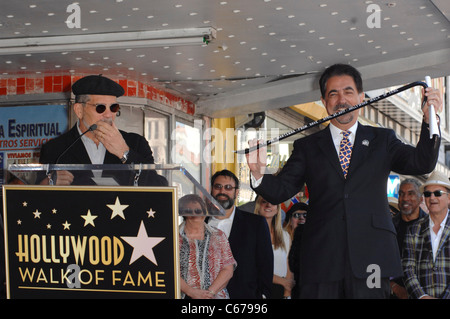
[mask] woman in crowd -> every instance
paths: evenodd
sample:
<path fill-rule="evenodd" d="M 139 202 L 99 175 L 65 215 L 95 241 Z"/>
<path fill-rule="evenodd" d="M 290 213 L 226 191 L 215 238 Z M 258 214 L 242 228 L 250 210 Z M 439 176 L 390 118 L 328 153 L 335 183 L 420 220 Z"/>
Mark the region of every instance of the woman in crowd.
<path fill-rule="evenodd" d="M 291 238 L 292 241 L 294 237 L 295 228 L 296 229 L 298 225 L 301 225 L 305 223 L 308 209 L 308 205 L 307 204 L 302 202 L 298 202 L 298 203 L 293 204 L 291 208 L 286 212 L 286 216 L 284 224 L 284 228 L 289 234 Z"/>
<path fill-rule="evenodd" d="M 288 266 L 288 255 L 291 242 L 290 235 L 283 229 L 282 224 L 281 210 L 280 205 L 273 205 L 260 196 L 258 196 L 255 206 L 255 213 L 264 217 L 268 224 L 270 232 L 274 257 L 274 267 L 273 286 L 271 298 L 275 299 L 280 298 L 290 298 L 293 285 L 293 275 Z"/>
<path fill-rule="evenodd" d="M 300 254 L 302 233 L 305 225 L 307 212 L 309 211 L 309 205 L 305 203 L 300 202 L 295 204 L 288 210 L 286 219 L 289 219 L 290 221 L 288 225 L 286 225 L 287 230 L 291 229 L 292 231 L 291 235 L 292 241 L 290 251 L 288 257 L 289 262 L 289 266 L 293 274 L 295 283 L 292 289 L 291 294 L 292 299 L 298 299 L 300 291 L 299 290 L 300 266 Z M 290 228 L 290 225 L 295 226 Z"/>
<path fill-rule="evenodd" d="M 180 214 L 184 219 L 179 229 L 181 286 L 182 297 L 196 299 L 228 299 L 229 297 L 226 287 L 233 274 L 236 263 L 231 251 L 226 235 L 221 231 L 206 224 L 205 219 L 207 210 L 204 201 L 197 195 L 192 194 L 181 197 L 179 201 L 179 210 Z"/>

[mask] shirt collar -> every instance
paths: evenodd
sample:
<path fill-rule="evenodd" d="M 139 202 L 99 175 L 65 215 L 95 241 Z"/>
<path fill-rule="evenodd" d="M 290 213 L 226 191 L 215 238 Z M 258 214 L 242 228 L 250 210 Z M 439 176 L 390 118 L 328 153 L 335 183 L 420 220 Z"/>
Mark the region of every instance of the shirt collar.
<path fill-rule="evenodd" d="M 340 135 L 340 133 L 344 130 L 342 130 L 338 128 L 334 125 L 331 122 L 329 125 L 333 136 L 335 134 Z M 358 124 L 358 121 L 356 121 L 354 125 L 347 130 L 348 131 L 350 131 L 354 136 L 356 133 L 357 128 Z"/>
<path fill-rule="evenodd" d="M 449 213 L 449 209 L 445 217 L 440 224 L 440 229 L 445 226 Z M 429 227 L 432 228 L 433 228 L 435 224 L 434 223 L 431 217 L 429 219 Z"/>
<path fill-rule="evenodd" d="M 341 132 L 343 131 L 331 123 L 329 125 L 332 138 L 335 145 L 339 145 L 340 142 L 342 138 Z M 356 133 L 358 126 L 358 121 L 356 121 L 354 125 L 347 130 L 351 132 L 351 133 L 349 137 L 350 142 L 353 144 L 355 139 Z"/>

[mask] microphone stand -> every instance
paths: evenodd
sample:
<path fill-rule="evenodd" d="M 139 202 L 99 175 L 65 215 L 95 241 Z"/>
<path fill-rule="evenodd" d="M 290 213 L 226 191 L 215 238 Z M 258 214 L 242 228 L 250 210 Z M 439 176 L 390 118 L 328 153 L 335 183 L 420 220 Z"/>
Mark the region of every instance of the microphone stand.
<path fill-rule="evenodd" d="M 429 86 L 425 83 L 420 81 L 416 81 L 396 89 L 394 89 L 381 95 L 372 98 L 368 100 L 356 105 L 327 116 L 323 118 L 313 122 L 311 122 L 303 126 L 281 135 L 265 142 L 252 147 L 242 150 L 238 150 L 232 151 L 238 154 L 246 154 L 284 139 L 288 137 L 313 127 L 338 117 L 345 114 L 353 111 L 378 101 L 399 93 L 409 89 L 416 86 L 421 86 L 426 89 Z M 426 96 L 424 101 L 426 101 Z"/>
<path fill-rule="evenodd" d="M 55 163 L 55 165 L 58 164 L 58 163 L 61 158 L 68 150 L 72 148 L 74 144 L 80 140 L 82 136 L 91 131 L 93 131 L 97 128 L 97 124 L 93 124 L 84 132 L 71 144 L 59 155 Z M 48 176 L 49 180 L 49 185 L 54 185 L 54 182 L 52 176 L 55 173 L 53 172 L 49 172 L 47 169 L 46 175 Z"/>

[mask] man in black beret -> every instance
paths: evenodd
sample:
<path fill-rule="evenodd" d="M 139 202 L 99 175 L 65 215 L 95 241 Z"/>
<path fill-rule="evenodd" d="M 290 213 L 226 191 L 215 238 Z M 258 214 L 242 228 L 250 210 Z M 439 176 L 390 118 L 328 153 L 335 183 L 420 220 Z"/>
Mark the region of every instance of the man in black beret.
<path fill-rule="evenodd" d="M 43 145 L 41 149 L 40 163 L 65 164 L 128 164 L 133 163 L 154 164 L 154 160 L 150 146 L 145 138 L 135 133 L 128 133 L 118 129 L 114 122 L 120 107 L 116 99 L 124 94 L 124 89 L 119 84 L 108 78 L 101 75 L 91 75 L 82 78 L 73 84 L 72 89 L 75 96 L 74 111 L 78 119 L 77 123 L 67 132 Z M 52 177 L 57 185 L 84 184 L 94 184 L 92 178 L 81 178 L 81 174 L 74 171 L 57 171 L 57 176 Z M 164 185 L 168 182 L 164 178 L 151 173 L 152 181 L 148 182 L 148 177 L 142 182 L 146 185 Z M 121 173 L 122 178 L 118 182 L 122 185 L 132 185 L 133 177 L 129 174 L 125 177 Z M 40 183 L 47 183 L 49 179 L 45 179 Z"/>

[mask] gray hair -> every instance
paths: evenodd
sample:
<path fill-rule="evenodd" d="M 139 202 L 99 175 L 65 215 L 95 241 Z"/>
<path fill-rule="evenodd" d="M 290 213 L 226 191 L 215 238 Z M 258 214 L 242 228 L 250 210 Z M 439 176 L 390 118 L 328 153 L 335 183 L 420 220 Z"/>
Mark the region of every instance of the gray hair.
<path fill-rule="evenodd" d="M 76 95 L 75 98 L 75 103 L 86 103 L 90 101 L 90 95 L 86 94 L 81 94 L 83 95 Z"/>
<path fill-rule="evenodd" d="M 413 185 L 416 192 L 420 197 L 421 193 L 420 191 L 421 183 L 416 179 L 412 178 L 408 178 L 404 180 L 400 183 L 399 189 L 402 185 L 407 184 L 411 184 Z"/>

